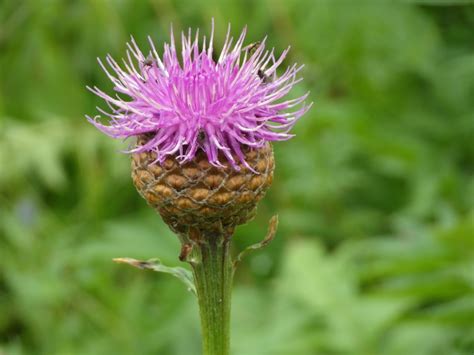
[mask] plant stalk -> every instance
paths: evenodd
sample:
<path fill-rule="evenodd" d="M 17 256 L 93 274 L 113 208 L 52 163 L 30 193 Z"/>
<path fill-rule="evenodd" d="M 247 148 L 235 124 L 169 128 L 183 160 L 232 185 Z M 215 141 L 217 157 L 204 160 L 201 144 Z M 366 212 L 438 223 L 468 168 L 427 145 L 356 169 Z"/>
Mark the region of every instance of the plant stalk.
<path fill-rule="evenodd" d="M 233 265 L 230 253 L 230 244 L 231 238 L 217 234 L 211 235 L 203 235 L 195 246 L 193 252 L 193 259 L 195 260 L 192 264 L 194 278 L 197 294 L 200 313 L 202 334 L 203 355 L 229 355 L 230 349 L 230 326 L 231 304 L 231 296 L 233 276 Z"/>

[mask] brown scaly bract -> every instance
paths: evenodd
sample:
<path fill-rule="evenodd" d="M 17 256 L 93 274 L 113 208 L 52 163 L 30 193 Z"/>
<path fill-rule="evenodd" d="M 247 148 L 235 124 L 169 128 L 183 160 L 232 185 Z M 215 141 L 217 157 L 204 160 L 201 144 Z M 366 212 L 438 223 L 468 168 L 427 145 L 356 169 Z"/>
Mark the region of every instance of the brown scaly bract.
<path fill-rule="evenodd" d="M 132 154 L 132 176 L 134 184 L 139 192 L 151 206 L 155 208 L 172 230 L 182 235 L 187 235 L 191 227 L 201 231 L 210 230 L 222 227 L 231 233 L 236 225 L 245 223 L 253 218 L 258 201 L 262 198 L 272 182 L 273 177 L 274 163 L 273 151 L 270 143 L 266 143 L 262 148 L 257 149 L 244 147 L 243 151 L 247 162 L 257 173 L 251 171 L 242 164 L 240 170 L 234 169 L 230 163 L 226 162 L 224 168 L 216 168 L 210 164 L 206 155 L 203 151 L 199 151 L 193 160 L 181 165 L 172 157 L 167 158 L 162 164 L 152 163 L 156 161 L 156 154 L 152 152 L 144 152 Z M 146 143 L 148 138 L 140 135 L 136 145 L 142 145 Z"/>

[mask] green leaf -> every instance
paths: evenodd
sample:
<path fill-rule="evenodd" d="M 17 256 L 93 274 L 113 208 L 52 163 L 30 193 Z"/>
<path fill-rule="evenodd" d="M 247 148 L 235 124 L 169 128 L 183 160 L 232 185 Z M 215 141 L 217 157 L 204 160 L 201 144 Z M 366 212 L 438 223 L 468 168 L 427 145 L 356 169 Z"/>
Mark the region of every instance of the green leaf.
<path fill-rule="evenodd" d="M 152 270 L 156 272 L 160 272 L 170 274 L 174 276 L 184 283 L 188 290 L 189 291 L 196 295 L 196 290 L 192 273 L 188 270 L 181 267 L 169 267 L 162 264 L 160 260 L 156 258 L 145 261 L 143 261 L 131 258 L 115 258 L 114 261 L 118 263 L 124 263 L 140 269 L 145 269 Z"/>
<path fill-rule="evenodd" d="M 278 225 L 278 216 L 276 215 L 270 219 L 267 233 L 265 237 L 261 242 L 251 245 L 247 247 L 240 253 L 238 255 L 234 262 L 234 270 L 245 256 L 254 251 L 264 248 L 266 246 L 274 239 Z"/>

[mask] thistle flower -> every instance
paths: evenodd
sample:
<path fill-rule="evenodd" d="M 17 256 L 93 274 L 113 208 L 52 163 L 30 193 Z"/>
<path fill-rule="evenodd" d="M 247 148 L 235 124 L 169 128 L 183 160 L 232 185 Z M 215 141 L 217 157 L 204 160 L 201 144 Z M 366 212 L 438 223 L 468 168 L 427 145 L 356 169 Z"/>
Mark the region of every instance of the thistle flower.
<path fill-rule="evenodd" d="M 209 41 L 205 38 L 200 49 L 198 30 L 193 41 L 190 29 L 187 37 L 182 33 L 182 49 L 180 62 L 172 31 L 170 44 L 165 44 L 162 60 L 149 36 L 151 51 L 146 57 L 133 39 L 128 43 L 127 60 L 123 62 L 123 69 L 110 55 L 105 59 L 113 72 L 112 74 L 100 60 L 98 61 L 115 86 L 116 93 L 128 96 L 130 100 L 110 96 L 95 87 L 89 89 L 111 105 L 112 113 L 101 112 L 110 118 L 109 125 L 98 122 L 99 115 L 88 120 L 107 135 L 116 138 L 125 138 L 146 134 L 150 137 L 147 143 L 129 151 L 133 153 L 151 151 L 156 153 L 156 162 L 163 163 L 167 156 L 174 156 L 179 163 L 192 162 L 198 150 L 204 150 L 211 165 L 223 167 L 219 159 L 219 151 L 229 161 L 233 168 L 239 169 L 239 162 L 249 167 L 240 147 L 262 148 L 268 141 L 286 140 L 292 136 L 289 132 L 297 120 L 310 107 L 303 104 L 307 94 L 292 100 L 281 101 L 299 80 L 295 76 L 303 66 L 292 65 L 279 77 L 275 71 L 282 63 L 288 52 L 289 48 L 276 59 L 273 51 L 265 50 L 265 40 L 253 46 L 254 50 L 244 48 L 245 28 L 232 48 L 233 39 L 230 35 L 230 25 L 223 48 L 215 61 L 213 44 L 214 30 L 213 25 Z"/>
<path fill-rule="evenodd" d="M 115 98 L 95 87 L 89 89 L 108 103 L 112 113 L 97 109 L 109 118 L 108 123 L 101 123 L 98 116 L 87 119 L 101 131 L 114 138 L 137 137 L 137 144 L 127 151 L 132 154 L 132 177 L 139 192 L 151 205 L 157 209 L 172 229 L 180 233 L 185 233 L 184 229 L 194 224 L 201 229 L 217 221 L 232 227 L 245 222 L 253 215 L 256 204 L 271 183 L 274 163 L 270 142 L 290 139 L 290 129 L 309 108 L 304 102 L 308 94 L 294 99 L 284 99 L 292 87 L 301 80 L 296 77 L 302 67 L 295 64 L 289 67 L 279 76 L 276 71 L 287 55 L 289 48 L 276 58 L 273 50 L 265 50 L 265 40 L 249 46 L 243 46 L 246 34 L 245 28 L 234 45 L 229 26 L 224 44 L 216 60 L 214 52 L 214 22 L 209 39 L 199 43 L 199 31 L 181 35 L 181 59 L 178 54 L 172 30 L 170 44 L 165 44 L 162 59 L 149 36 L 151 51 L 145 56 L 132 37 L 122 68 L 109 54 L 106 59 L 111 71 L 99 60 L 101 66 L 114 85 Z M 124 99 L 119 94 L 129 97 Z"/>

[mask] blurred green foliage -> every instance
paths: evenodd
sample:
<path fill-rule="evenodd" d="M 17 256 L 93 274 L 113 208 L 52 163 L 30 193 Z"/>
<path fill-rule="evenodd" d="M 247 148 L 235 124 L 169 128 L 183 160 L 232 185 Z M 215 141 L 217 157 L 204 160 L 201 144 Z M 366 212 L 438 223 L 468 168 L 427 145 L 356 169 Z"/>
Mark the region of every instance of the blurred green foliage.
<path fill-rule="evenodd" d="M 469 1 L 319 1 L 313 0 L 215 1 L 127 0 L 111 1 L 5 0 L 0 3 L 0 355 L 199 354 L 200 344 L 196 301 L 175 278 L 112 264 L 110 258 L 124 256 L 147 259 L 157 256 L 170 265 L 178 265 L 178 241 L 135 191 L 129 177 L 129 158 L 116 152 L 127 144 L 109 140 L 86 122 L 84 114 L 92 114 L 100 101 L 84 89 L 86 84 L 112 88 L 94 59 L 109 52 L 116 57 L 122 56 L 130 33 L 145 47 L 148 33 L 159 43 L 167 39 L 170 21 L 177 31 L 191 26 L 209 30 L 211 16 L 217 21 L 217 42 L 221 43 L 229 20 L 236 35 L 245 24 L 249 24 L 249 43 L 269 34 L 270 44 L 280 50 L 291 44 L 293 49 L 287 61 L 305 63 L 304 81 L 295 94 L 310 90 L 315 105 L 296 127 L 294 140 L 276 145 L 277 168 L 274 185 L 260 207 L 257 219 L 237 230 L 236 250 L 259 240 L 265 233 L 267 220 L 274 212 L 280 215 L 280 229 L 273 244 L 243 262 L 236 279 L 233 318 L 233 354 L 246 355 L 473 355 L 474 349 L 474 5 Z"/>

